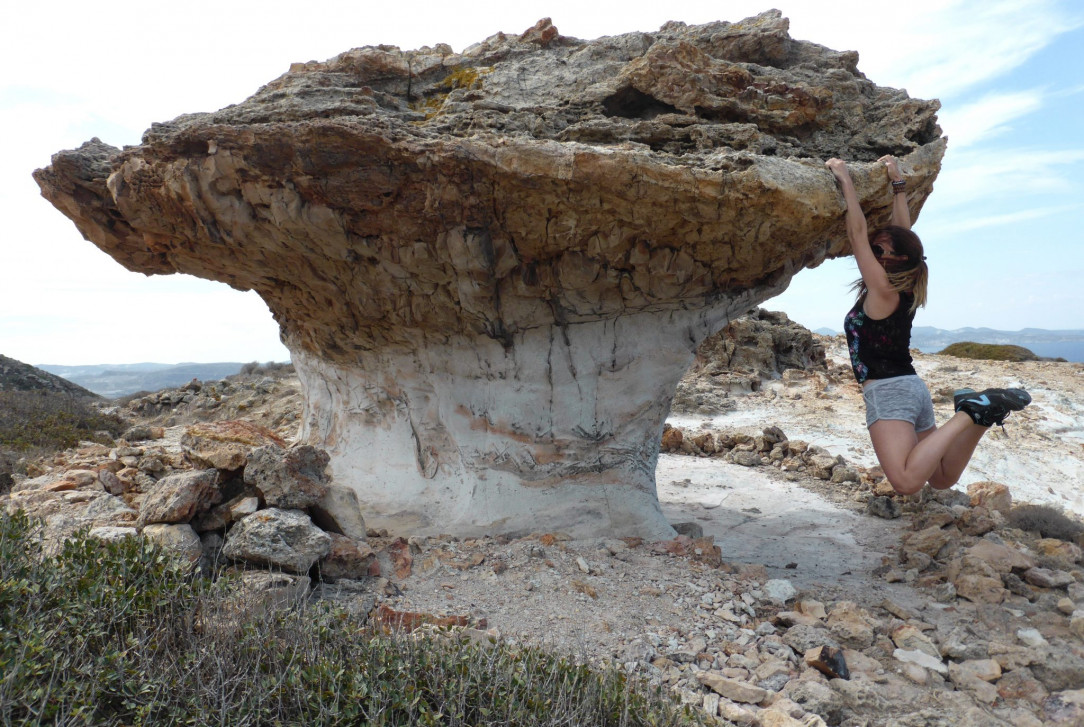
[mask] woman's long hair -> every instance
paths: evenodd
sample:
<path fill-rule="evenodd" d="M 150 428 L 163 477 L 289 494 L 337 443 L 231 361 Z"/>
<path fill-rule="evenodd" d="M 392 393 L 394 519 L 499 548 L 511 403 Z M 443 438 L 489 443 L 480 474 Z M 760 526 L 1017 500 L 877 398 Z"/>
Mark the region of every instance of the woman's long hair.
<path fill-rule="evenodd" d="M 869 238 L 871 246 L 882 233 L 887 233 L 891 239 L 895 254 L 905 256 L 906 260 L 889 262 L 885 266 L 889 284 L 896 292 L 913 294 L 913 301 L 908 312 L 913 312 L 926 304 L 928 279 L 928 269 L 923 252 L 923 246 L 918 236 L 910 230 L 900 226 L 890 225 L 874 232 Z M 861 298 L 867 294 L 867 287 L 863 279 L 859 278 L 851 287 Z"/>

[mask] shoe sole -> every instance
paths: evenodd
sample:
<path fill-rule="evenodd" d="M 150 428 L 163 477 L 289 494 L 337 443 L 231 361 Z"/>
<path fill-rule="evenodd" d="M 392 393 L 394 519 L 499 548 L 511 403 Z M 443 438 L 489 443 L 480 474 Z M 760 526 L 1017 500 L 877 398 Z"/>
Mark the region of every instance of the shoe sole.
<path fill-rule="evenodd" d="M 999 403 L 1006 407 L 1012 411 L 1017 411 L 1021 410 L 1030 404 L 1032 400 L 1031 396 L 1024 389 L 987 389 L 983 393 L 995 403 Z"/>

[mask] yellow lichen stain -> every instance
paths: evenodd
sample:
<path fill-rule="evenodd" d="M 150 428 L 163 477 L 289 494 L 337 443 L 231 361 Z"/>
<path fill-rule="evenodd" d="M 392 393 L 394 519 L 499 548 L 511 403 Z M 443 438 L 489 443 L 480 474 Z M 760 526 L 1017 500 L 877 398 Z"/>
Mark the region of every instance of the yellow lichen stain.
<path fill-rule="evenodd" d="M 456 69 L 443 79 L 437 86 L 449 89 L 449 91 L 461 88 L 472 89 L 476 89 L 481 88 L 482 82 L 481 77 L 492 72 L 493 68 L 484 68 L 480 70 L 477 68 L 468 66 L 464 66 Z"/>
<path fill-rule="evenodd" d="M 426 122 L 437 115 L 451 92 L 458 89 L 464 89 L 473 90 L 481 88 L 483 76 L 493 72 L 491 67 L 481 69 L 468 66 L 464 66 L 455 69 L 434 87 L 438 89 L 447 89 L 442 92 L 438 92 L 426 98 L 410 102 L 409 106 L 412 110 L 424 113 Z"/>

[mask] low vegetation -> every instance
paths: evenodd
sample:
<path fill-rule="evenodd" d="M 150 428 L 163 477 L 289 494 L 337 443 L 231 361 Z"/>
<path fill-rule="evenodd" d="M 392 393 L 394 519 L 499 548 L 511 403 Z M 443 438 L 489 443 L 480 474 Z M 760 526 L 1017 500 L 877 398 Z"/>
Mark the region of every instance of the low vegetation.
<path fill-rule="evenodd" d="M 1041 537 L 1057 539 L 1072 542 L 1076 542 L 1079 536 L 1084 533 L 1084 524 L 1054 506 L 1033 504 L 1018 504 L 1011 509 L 1006 521 L 1013 527 L 1026 531 L 1038 533 Z"/>
<path fill-rule="evenodd" d="M 294 368 L 292 362 L 271 362 L 261 363 L 254 361 L 243 365 L 239 373 L 242 375 L 254 375 L 277 376 L 288 375 L 294 373 Z"/>
<path fill-rule="evenodd" d="M 0 725 L 132 725 L 183 724 L 263 725 L 678 725 L 699 723 L 692 714 L 615 670 L 597 670 L 540 650 L 477 642 L 448 631 L 417 635 L 381 632 L 362 625 L 337 609 L 316 606 L 276 611 L 240 608 L 231 578 L 207 579 L 136 537 L 107 544 L 78 534 L 55 557 L 41 557 L 35 543 L 37 526 L 25 516 L 0 514 Z"/>
<path fill-rule="evenodd" d="M 124 421 L 115 415 L 103 414 L 90 402 L 64 394 L 45 391 L 0 391 L 0 449 L 31 454 L 40 454 L 74 447 L 80 440 L 94 440 L 97 432 L 105 431 L 112 437 L 118 436 L 125 427 Z"/>
<path fill-rule="evenodd" d="M 1041 360 L 1038 356 L 1028 349 L 1017 345 L 999 344 L 990 344 L 970 342 L 956 342 L 941 350 L 938 355 L 948 355 L 960 358 L 1016 362 Z"/>

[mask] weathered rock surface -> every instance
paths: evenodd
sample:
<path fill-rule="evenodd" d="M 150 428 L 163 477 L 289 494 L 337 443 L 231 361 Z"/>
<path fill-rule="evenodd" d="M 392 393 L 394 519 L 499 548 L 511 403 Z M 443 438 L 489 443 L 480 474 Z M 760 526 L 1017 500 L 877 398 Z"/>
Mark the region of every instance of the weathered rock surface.
<path fill-rule="evenodd" d="M 285 447 L 285 442 L 273 432 L 266 428 L 243 420 L 230 420 L 215 422 L 203 422 L 195 424 L 187 429 L 181 441 L 187 455 L 198 465 L 228 470 L 237 470 L 245 466 L 248 455 L 253 447 L 270 446 Z"/>
<path fill-rule="evenodd" d="M 313 564 L 328 554 L 331 548 L 331 539 L 328 534 L 316 527 L 305 513 L 295 510 L 284 510 L 268 508 L 244 518 L 229 531 L 223 550 L 223 556 L 253 564 L 276 567 L 304 575 Z"/>
<path fill-rule="evenodd" d="M 519 37 L 499 34 L 458 54 L 445 45 L 406 52 L 387 46 L 354 49 L 323 63 L 298 64 L 241 104 L 152 126 L 139 146 L 118 150 L 95 139 L 34 174 L 45 196 L 92 241 L 128 268 L 148 274 L 189 273 L 260 293 L 278 320 L 306 392 L 302 439 L 330 450 L 335 479 L 361 491 L 373 521 L 439 532 L 524 531 L 553 527 L 580 534 L 673 535 L 656 502 L 654 476 L 662 419 L 699 342 L 739 314 L 782 290 L 796 271 L 848 252 L 841 199 L 822 161 L 833 155 L 851 160 L 858 193 L 873 226 L 887 221 L 891 203 L 887 177 L 873 161 L 884 152 L 900 156 L 915 214 L 931 190 L 945 146 L 934 116 L 939 105 L 876 86 L 857 71 L 857 55 L 789 38 L 787 21 L 774 11 L 738 23 L 680 24 L 588 42 L 562 37 L 546 19 Z"/>
<path fill-rule="evenodd" d="M 172 474 L 157 482 L 142 502 L 140 510 L 140 520 L 144 523 L 186 523 L 210 505 L 220 496 L 215 487 L 220 473 L 215 469 L 185 471 Z"/>
<path fill-rule="evenodd" d="M 330 483 L 325 473 L 329 460 L 327 452 L 306 444 L 285 449 L 270 444 L 253 450 L 248 455 L 244 473 L 245 482 L 257 488 L 268 506 L 284 509 L 306 509 L 320 502 L 327 494 Z"/>

